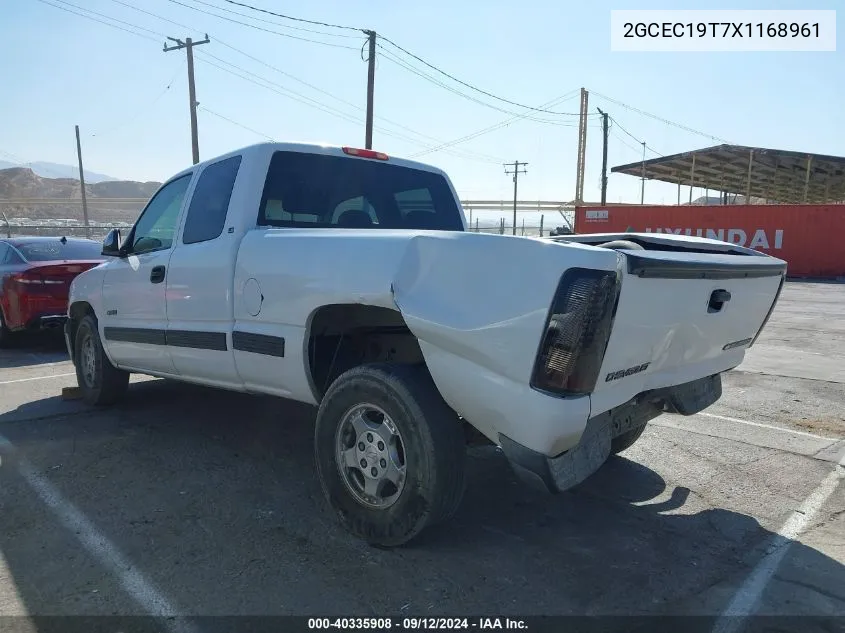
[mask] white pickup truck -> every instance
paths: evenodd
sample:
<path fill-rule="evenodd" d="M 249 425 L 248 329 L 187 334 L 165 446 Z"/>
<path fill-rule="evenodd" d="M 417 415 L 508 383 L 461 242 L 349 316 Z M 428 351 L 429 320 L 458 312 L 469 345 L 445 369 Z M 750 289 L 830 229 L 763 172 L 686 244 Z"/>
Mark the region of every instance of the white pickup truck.
<path fill-rule="evenodd" d="M 369 150 L 271 143 L 252 146 L 196 165 L 174 176 L 155 193 L 124 240 L 116 229 L 103 240 L 106 262 L 76 277 L 70 290 L 66 340 L 85 401 L 95 405 L 114 403 L 126 390 L 132 371 L 242 392 L 270 394 L 318 406 L 315 436 L 316 467 L 327 500 L 347 530 L 373 544 L 396 547 L 455 512 L 463 494 L 466 444 L 475 436 L 499 446 L 516 471 L 556 492 L 570 488 L 595 472 L 609 456 L 634 444 L 648 421 L 666 411 L 691 415 L 714 403 L 721 395 L 720 374 L 739 365 L 773 311 L 786 275 L 786 262 L 727 242 L 663 234 L 590 235 L 531 238 L 469 233 L 451 180 L 439 169 Z"/>

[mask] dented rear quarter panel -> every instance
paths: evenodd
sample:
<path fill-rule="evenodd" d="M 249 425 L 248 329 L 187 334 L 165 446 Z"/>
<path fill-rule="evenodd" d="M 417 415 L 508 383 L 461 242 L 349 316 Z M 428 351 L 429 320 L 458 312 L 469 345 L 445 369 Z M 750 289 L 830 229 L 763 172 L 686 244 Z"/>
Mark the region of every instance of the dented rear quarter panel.
<path fill-rule="evenodd" d="M 303 401 L 317 402 L 307 378 L 307 341 L 312 316 L 319 307 L 331 304 L 364 304 L 398 310 L 418 340 L 435 383 L 449 406 L 478 426 L 491 429 L 532 413 L 526 409 L 521 416 L 500 401 L 506 391 L 551 402 L 564 418 L 566 408 L 557 400 L 535 392 L 528 387 L 535 357 L 553 297 L 563 271 L 573 266 L 615 271 L 619 255 L 611 251 L 528 238 L 459 232 L 340 229 L 255 229 L 246 234 L 239 252 L 235 277 L 235 327 L 240 330 L 285 336 L 290 357 L 276 360 L 274 367 L 247 369 L 257 387 L 264 372 L 273 371 L 278 382 L 287 384 L 287 394 Z M 242 295 L 245 282 L 252 277 L 259 282 L 264 298 L 260 313 L 255 317 L 246 312 Z M 582 428 L 587 419 L 582 404 L 577 417 Z"/>

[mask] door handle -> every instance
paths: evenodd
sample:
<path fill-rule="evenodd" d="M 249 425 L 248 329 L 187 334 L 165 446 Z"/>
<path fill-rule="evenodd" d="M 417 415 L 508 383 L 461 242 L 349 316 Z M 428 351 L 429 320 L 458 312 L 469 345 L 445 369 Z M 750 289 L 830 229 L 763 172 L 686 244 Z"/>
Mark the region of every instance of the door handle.
<path fill-rule="evenodd" d="M 150 278 L 151 283 L 160 283 L 164 281 L 165 275 L 165 266 L 156 266 L 151 269 Z"/>

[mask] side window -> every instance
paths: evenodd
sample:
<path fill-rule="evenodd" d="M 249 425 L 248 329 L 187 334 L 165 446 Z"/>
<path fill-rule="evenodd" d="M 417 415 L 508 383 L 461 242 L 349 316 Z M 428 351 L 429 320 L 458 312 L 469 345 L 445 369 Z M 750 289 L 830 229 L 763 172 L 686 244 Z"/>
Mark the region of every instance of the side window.
<path fill-rule="evenodd" d="M 421 188 L 395 192 L 394 198 L 401 214 L 404 226 L 421 229 L 434 228 L 437 222 L 436 209 L 429 188 Z"/>
<path fill-rule="evenodd" d="M 192 174 L 186 174 L 164 186 L 153 198 L 142 213 L 132 232 L 132 243 L 131 252 L 137 254 L 170 248 L 174 237 L 182 204 L 188 187 L 190 183 Z"/>
<path fill-rule="evenodd" d="M 225 224 L 228 208 L 234 185 L 241 161 L 241 156 L 234 156 L 207 166 L 201 174 L 193 193 L 186 220 L 182 240 L 185 245 L 212 240 L 220 236 Z"/>
<path fill-rule="evenodd" d="M 430 192 L 428 188 L 421 188 L 396 192 L 394 196 L 400 211 L 404 217 L 413 212 L 420 212 L 435 213 L 436 209 Z"/>
<path fill-rule="evenodd" d="M 11 250 L 4 242 L 0 242 L 0 265 L 11 263 L 11 262 L 6 261 L 9 257 Z"/>

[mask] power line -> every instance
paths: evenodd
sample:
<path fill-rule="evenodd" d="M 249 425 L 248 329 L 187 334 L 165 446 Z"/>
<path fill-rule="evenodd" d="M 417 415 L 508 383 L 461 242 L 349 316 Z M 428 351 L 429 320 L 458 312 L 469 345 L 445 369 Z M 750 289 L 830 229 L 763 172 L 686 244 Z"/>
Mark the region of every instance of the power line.
<path fill-rule="evenodd" d="M 111 0 L 111 1 L 131 9 L 169 23 L 176 26 L 189 30 L 192 30 L 192 27 L 174 21 L 156 14 L 150 12 L 125 2 L 121 0 Z"/>
<path fill-rule="evenodd" d="M 216 56 L 207 54 L 218 61 L 233 67 L 268 84 L 274 85 L 288 94 L 283 93 L 233 71 L 204 60 L 201 60 L 224 71 L 251 82 L 259 86 L 305 104 L 352 123 L 359 124 L 360 122 L 348 114 L 325 105 L 317 101 L 288 89 Z M 332 97 L 357 109 L 361 109 L 360 107 L 336 96 L 277 68 L 243 51 L 225 43 L 218 42 L 225 46 L 271 68 L 280 73 L 317 91 Z M 457 157 L 497 164 L 501 162 L 499 158 L 478 153 L 453 151 L 448 153 Z M 119 0 L 112 1 L 150 16 L 186 29 L 191 27 L 133 6 Z M 431 147 L 431 145 L 400 134 L 379 128 L 379 131 L 396 138 L 424 147 Z M 425 135 L 409 127 L 382 117 L 378 117 L 394 126 L 403 128 L 420 137 L 428 138 L 436 143 L 441 143 L 439 139 Z M 77 14 L 82 17 L 143 37 L 152 41 L 157 41 L 152 38 L 97 19 L 83 14 Z M 164 38 L 164 35 L 143 27 L 136 27 L 158 35 Z M 156 102 L 167 90 L 172 82 L 168 86 L 150 105 Z M 116 20 L 104 14 L 97 14 L 108 19 Z M 136 119 L 136 117 L 125 123 L 117 126 L 118 128 Z M 133 26 L 137 25 L 121 21 L 122 23 Z"/>
<path fill-rule="evenodd" d="M 503 128 L 518 120 L 529 118 L 527 114 L 523 114 L 514 116 L 508 119 L 479 130 L 475 132 L 442 144 L 436 147 L 412 155 L 412 157 L 422 156 L 435 151 L 440 151 L 448 147 L 472 140 L 478 137 Z M 557 105 L 561 103 L 577 96 L 578 88 L 548 102 L 544 106 L 549 106 Z"/>
<path fill-rule="evenodd" d="M 15 162 L 17 167 L 23 167 L 25 166 L 32 170 L 33 161 L 25 161 L 20 157 L 7 151 L 0 150 L 0 153 Z M 63 178 L 67 177 L 66 174 L 62 174 L 43 165 L 40 167 L 44 172 L 51 173 L 58 178 Z"/>
<path fill-rule="evenodd" d="M 363 112 L 364 108 L 354 103 L 335 95 L 291 74 L 244 51 L 218 39 L 218 43 L 246 57 L 271 69 L 288 78 L 355 109 Z M 375 118 L 391 125 L 405 130 L 422 138 L 424 138 L 437 144 L 444 143 L 441 139 L 436 138 L 418 131 L 411 127 L 397 122 L 382 116 L 378 116 Z M 497 163 L 501 162 L 500 158 L 494 156 L 471 152 L 461 152 L 471 159 L 472 154 L 483 160 Z M 457 157 L 462 153 L 456 153 Z M 218 58 L 218 61 L 223 61 Z"/>
<path fill-rule="evenodd" d="M 159 42 L 156 39 L 142 33 L 124 28 L 85 14 L 77 12 L 67 8 L 47 2 L 46 0 L 37 0 L 41 3 L 64 11 L 99 23 L 143 38 L 152 41 Z"/>
<path fill-rule="evenodd" d="M 609 130 L 611 134 L 625 146 L 638 154 L 639 154 L 642 148 L 636 148 L 629 144 L 622 136 L 615 132 L 613 126 Z"/>
<path fill-rule="evenodd" d="M 230 22 L 283 37 L 311 43 L 319 44 L 330 47 L 352 50 L 357 50 L 357 48 L 341 44 L 332 43 L 298 36 L 280 32 L 244 22 L 225 16 L 210 12 L 206 10 L 188 5 L 178 0 L 167 0 L 170 2 L 200 13 L 211 16 Z"/>
<path fill-rule="evenodd" d="M 549 114 L 567 116 L 580 116 L 579 113 L 558 112 L 526 105 L 498 96 L 459 79 L 405 49 L 383 35 L 379 35 L 380 39 L 388 43 L 407 55 L 415 59 L 426 66 L 452 80 L 470 89 L 507 104 L 523 108 L 529 110 Z"/>
<path fill-rule="evenodd" d="M 664 156 L 664 154 L 658 152 L 649 146 L 645 142 L 638 138 L 633 135 L 624 128 L 614 117 L 610 117 L 610 120 L 623 132 L 628 136 L 639 144 L 645 145 L 648 150 L 655 154 L 659 156 Z"/>
<path fill-rule="evenodd" d="M 294 21 L 327 27 L 345 30 L 359 31 L 363 31 L 363 29 L 347 26 L 328 23 L 300 18 L 295 17 L 263 9 L 247 4 L 230 0 L 224 0 L 228 3 L 250 9 L 259 12 Z"/>
<path fill-rule="evenodd" d="M 467 99 L 479 105 L 485 106 L 507 114 L 518 116 L 522 116 L 521 113 L 516 113 L 512 111 L 503 109 L 475 98 L 452 87 L 440 81 L 393 55 L 383 47 L 379 46 L 382 50 L 383 54 L 392 62 L 413 73 L 457 95 Z M 311 39 L 298 37 L 246 23 L 223 16 L 195 7 L 189 6 L 178 0 L 169 0 L 170 2 L 198 12 L 245 26 L 285 37 L 336 47 L 346 48 L 354 51 L 354 47 L 345 46 Z M 153 13 L 128 4 L 119 0 L 111 0 L 114 2 L 176 25 L 185 28 L 190 28 L 186 25 L 178 23 Z M 232 3 L 235 4 L 288 19 L 299 19 L 242 4 L 243 3 Z M 569 126 L 569 124 L 550 120 L 535 118 L 530 119 L 556 125 Z M 298 79 L 288 74 L 293 79 L 311 87 L 321 92 L 325 92 Z M 205 5 L 224 10 L 201 0 L 191 0 Z M 534 110 L 552 112 L 541 108 L 531 108 Z M 352 27 L 342 27 L 352 30 L 359 30 Z M 253 56 L 251 59 L 264 63 Z M 237 14 L 246 17 L 239 13 L 235 12 Z"/>
<path fill-rule="evenodd" d="M 439 80 L 427 73 L 411 65 L 380 45 L 377 47 L 382 51 L 382 55 L 391 62 L 428 81 L 446 90 L 475 103 L 512 116 L 523 116 L 522 114 L 488 103 L 459 90 Z M 539 118 L 526 113 L 524 117 L 534 121 L 566 127 L 570 127 L 574 124 L 569 123 Z"/>
<path fill-rule="evenodd" d="M 253 129 L 234 120 L 211 110 L 204 106 L 198 106 L 199 109 L 218 118 L 222 119 L 236 126 L 263 137 L 273 142 L 276 142 L 274 138 L 268 135 Z"/>
<path fill-rule="evenodd" d="M 308 32 L 329 37 L 353 39 L 357 39 L 359 35 L 351 35 L 344 33 L 332 33 L 325 31 L 303 27 L 279 24 L 280 23 L 262 18 L 250 16 L 244 13 L 212 4 L 203 0 L 191 0 L 192 2 L 210 7 L 214 9 L 256 21 L 274 25 L 281 28 L 294 30 L 304 32 Z"/>
<path fill-rule="evenodd" d="M 399 45 L 390 39 L 382 35 L 377 35 L 380 39 L 433 70 L 459 84 L 474 91 L 504 103 L 537 112 L 562 116 L 581 116 L 577 113 L 558 112 L 526 105 L 496 95 L 462 80 L 430 63 Z M 340 29 L 366 32 L 366 29 L 357 28 L 345 25 L 332 24 L 323 22 L 308 20 L 259 8 L 251 5 L 233 0 L 224 0 L 228 3 L 286 19 Z M 177 0 L 169 0 L 173 3 Z M 441 87 L 447 87 L 441 83 Z M 384 47 L 379 47 L 384 51 Z"/>
<path fill-rule="evenodd" d="M 198 53 L 198 59 L 204 63 L 276 93 L 296 101 L 306 104 L 355 124 L 360 124 L 362 121 L 355 118 L 348 114 L 293 91 L 230 62 L 208 53 Z M 217 61 L 230 66 L 241 72 L 237 72 L 209 61 L 205 57 L 209 57 Z"/>
<path fill-rule="evenodd" d="M 163 90 L 150 102 L 142 108 L 137 110 L 136 114 L 128 119 L 112 127 L 107 129 L 103 132 L 90 134 L 91 137 L 101 137 L 114 131 L 123 128 L 139 119 L 143 115 L 149 112 L 154 105 L 168 92 L 177 78 L 186 63 L 186 59 L 179 63 L 179 66 Z"/>
<path fill-rule="evenodd" d="M 731 142 L 725 139 L 712 135 L 700 131 L 670 120 L 634 107 L 612 98 L 608 97 L 596 92 L 590 91 L 593 95 L 632 111 L 642 115 L 697 135 L 722 143 L 732 144 Z"/>
<path fill-rule="evenodd" d="M 59 2 L 60 4 L 70 6 L 82 11 L 125 25 L 161 37 L 163 34 L 141 26 L 121 20 L 112 17 L 87 8 L 81 7 L 65 0 L 52 0 L 55 2 Z"/>
<path fill-rule="evenodd" d="M 361 121 L 349 114 L 302 94 L 298 93 L 238 66 L 208 53 L 198 53 L 198 59 L 204 63 L 285 97 L 317 109 L 337 118 L 359 125 Z M 424 147 L 431 147 L 428 144 L 403 134 L 381 128 L 377 128 L 382 134 Z M 236 71 L 207 60 L 206 56 L 236 69 Z M 475 158 L 484 162 L 499 164 L 495 160 L 484 158 Z M 467 158 L 474 158 L 468 155 L 462 156 L 458 153 L 453 153 L 457 156 Z"/>

